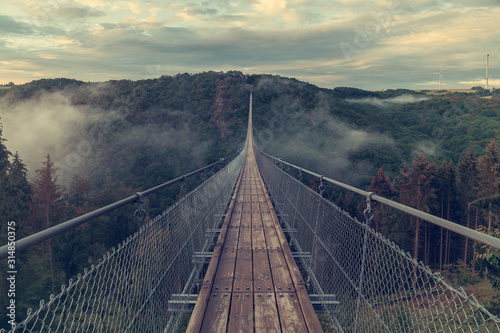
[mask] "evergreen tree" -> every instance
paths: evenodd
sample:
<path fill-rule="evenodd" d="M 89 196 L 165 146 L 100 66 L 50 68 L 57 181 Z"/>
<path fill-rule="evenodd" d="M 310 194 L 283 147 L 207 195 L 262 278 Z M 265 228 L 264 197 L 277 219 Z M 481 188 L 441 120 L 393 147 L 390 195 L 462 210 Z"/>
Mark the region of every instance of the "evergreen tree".
<path fill-rule="evenodd" d="M 25 165 L 21 159 L 17 151 L 10 166 L 8 177 L 8 186 L 9 206 L 10 210 L 9 214 L 10 218 L 19 222 L 19 227 L 23 228 L 28 214 L 29 214 L 29 205 L 31 201 L 31 187 L 26 177 L 27 175 L 27 170 Z"/>
<path fill-rule="evenodd" d="M 432 186 L 432 181 L 435 175 L 436 169 L 435 164 L 430 164 L 421 151 L 420 154 L 415 156 L 412 164 L 412 168 L 410 171 L 405 165 L 401 172 L 401 177 L 399 185 L 400 199 L 402 203 L 413 207 L 419 210 L 426 212 L 430 211 L 430 205 L 433 199 L 435 199 L 435 190 Z M 421 225 L 421 218 L 414 218 L 414 242 L 413 257 L 418 258 L 419 254 Z"/>
<path fill-rule="evenodd" d="M 500 157 L 494 137 L 488 145 L 486 149 L 486 154 L 481 157 L 478 164 L 479 176 L 479 192 L 480 200 L 475 202 L 477 206 L 486 210 L 488 215 L 487 221 L 488 232 L 491 232 L 493 227 L 493 219 L 494 217 L 493 210 L 498 201 L 500 178 L 497 168 L 500 161 Z"/>
<path fill-rule="evenodd" d="M 369 187 L 369 191 L 388 199 L 392 199 L 396 194 L 394 187 L 390 181 L 389 177 L 385 175 L 381 167 L 378 171 L 376 176 L 372 178 L 371 183 Z M 389 208 L 384 205 L 375 205 L 374 209 L 376 213 L 374 217 L 374 228 L 377 233 L 379 230 L 385 226 L 384 221 L 386 224 L 389 219 Z"/>
<path fill-rule="evenodd" d="M 6 140 L 3 138 L 2 133 L 3 127 L 0 122 L 0 215 L 9 218 L 7 213 L 8 209 L 8 174 L 10 167 L 10 163 L 9 158 L 11 155 L 4 143 Z M 0 230 L 3 234 L 5 227 L 6 229 L 6 224 L 2 224 Z"/>
<path fill-rule="evenodd" d="M 452 162 L 443 161 L 443 162 L 438 172 L 437 183 L 437 192 L 440 204 L 441 217 L 448 220 L 451 220 L 451 207 L 454 200 L 454 195 L 456 192 L 456 181 L 455 172 L 452 165 Z M 449 262 L 451 241 L 451 234 L 449 230 L 446 230 L 446 236 L 444 240 L 444 232 L 443 228 L 440 228 L 440 238 L 439 259 L 440 269 Z M 444 241 L 444 259 L 443 256 L 443 239 Z M 428 235 L 430 243 L 430 232 Z"/>
<path fill-rule="evenodd" d="M 8 205 L 7 201 L 8 195 L 8 170 L 10 166 L 9 157 L 10 153 L 4 144 L 5 140 L 2 136 L 2 125 L 0 122 L 0 212 L 1 216 L 9 219 L 7 213 Z M 7 281 L 3 274 L 0 283 L 0 295 L 7 295 Z M 1 327 L 7 327 L 8 316 L 4 315 L 5 311 L 0 311 L 2 315 L 0 322 Z M 8 304 L 8 297 L 0 297 L 0 307 L 5 310 Z M 2 222 L 0 226 L 0 233 L 6 235 L 7 229 L 7 225 L 6 221 L 2 219 Z M 3 272 L 7 272 L 7 261 L 3 259 L 0 263 L 0 268 Z M 6 243 L 6 238 L 1 240 L 3 245 Z"/>
<path fill-rule="evenodd" d="M 68 202 L 69 206 L 73 208 L 75 215 L 80 215 L 84 214 L 88 212 L 93 209 L 89 209 L 88 200 L 89 194 L 92 188 L 90 182 L 86 179 L 75 173 L 69 185 L 68 196 Z"/>
<path fill-rule="evenodd" d="M 36 171 L 37 175 L 32 182 L 33 193 L 32 208 L 30 219 L 30 226 L 34 232 L 49 228 L 57 224 L 60 220 L 63 209 L 61 199 L 63 192 L 63 187 L 57 184 L 56 169 L 53 162 L 50 158 L 50 155 L 47 155 L 47 159 L 43 163 L 44 167 Z M 54 259 L 52 239 L 45 241 L 45 252 L 48 258 L 51 277 L 51 287 L 53 293 L 55 289 L 55 274 Z"/>
<path fill-rule="evenodd" d="M 461 197 L 461 201 L 466 205 L 466 225 L 469 229 L 471 225 L 470 221 L 471 219 L 471 203 L 477 198 L 478 182 L 477 160 L 476 159 L 474 150 L 470 147 L 462 156 L 458 164 L 457 171 L 457 184 L 458 192 Z M 466 236 L 464 247 L 464 265 L 467 264 L 469 253 L 469 238 Z M 475 228 L 477 228 L 477 208 L 476 211 L 476 219 Z"/>

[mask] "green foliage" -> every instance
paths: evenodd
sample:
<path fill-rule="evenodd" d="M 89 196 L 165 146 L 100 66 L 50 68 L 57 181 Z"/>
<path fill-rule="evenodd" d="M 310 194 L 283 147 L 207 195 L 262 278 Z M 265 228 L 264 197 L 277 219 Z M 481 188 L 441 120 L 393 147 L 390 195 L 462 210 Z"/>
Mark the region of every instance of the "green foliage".
<path fill-rule="evenodd" d="M 466 94 L 462 96 L 446 95 L 419 102 L 400 105 L 393 108 L 380 109 L 379 113 L 394 123 L 423 134 L 427 136 L 426 140 L 433 142 L 437 149 L 434 153 L 436 159 L 446 158 L 457 162 L 459 156 L 470 147 L 480 152 L 491 138 L 500 139 L 500 115 L 498 111 L 500 107 L 500 99 L 496 98 L 486 99 L 480 98 L 473 94 Z"/>
<path fill-rule="evenodd" d="M 31 218 L 33 231 L 103 206 L 216 161 L 240 148 L 246 135 L 249 88 L 253 85 L 254 133 L 259 147 L 290 162 L 360 187 L 370 185 L 371 178 L 381 166 L 384 170 L 372 184 L 372 191 L 391 198 L 395 198 L 440 216 L 448 216 L 465 225 L 467 207 L 484 209 L 497 204 L 494 191 L 488 196 L 481 196 L 478 188 L 479 168 L 473 152 L 454 170 L 451 161 L 457 164 L 462 153 L 470 148 L 485 156 L 484 148 L 492 138 L 500 139 L 500 92 L 477 89 L 475 94 L 445 94 L 418 102 L 381 105 L 362 103 L 364 98 L 384 100 L 407 95 L 420 97 L 426 94 L 403 89 L 372 92 L 348 87 L 324 89 L 298 80 L 269 75 L 245 75 L 238 71 L 210 72 L 191 75 L 186 73 L 138 81 L 122 80 L 99 83 L 89 83 L 66 79 L 44 79 L 0 91 L 3 101 L 12 105 L 31 99 L 35 101 L 46 93 L 60 93 L 69 98 L 71 106 L 85 112 L 89 119 L 100 119 L 83 125 L 65 145 L 74 148 L 85 138 L 91 141 L 92 151 L 79 168 L 71 169 L 69 186 L 63 191 L 52 177 L 57 190 L 57 216 L 53 219 Z M 45 245 L 20 256 L 20 270 L 33 272 L 19 284 L 23 289 L 21 311 L 48 296 L 42 293 L 70 278 L 98 260 L 110 248 L 117 245 L 139 228 L 132 218 L 134 207 L 128 207 L 55 238 L 50 246 Z M 408 251 L 415 250 L 414 242 L 422 242 L 420 256 L 435 267 L 439 261 L 441 241 L 447 244 L 450 261 L 460 259 L 464 240 L 442 234 L 439 228 L 426 225 L 412 225 L 401 213 L 376 207 L 377 216 L 373 227 Z M 26 169 L 19 154 L 12 156 L 5 146 L 0 127 L 0 208 L 2 214 L 23 221 L 19 236 L 28 232 L 26 224 L 29 204 L 39 205 L 39 183 L 32 189 L 26 178 Z M 147 206 L 150 216 L 154 216 L 177 200 L 180 188 L 172 187 L 148 198 Z M 499 259 L 497 254 L 477 249 L 479 255 L 475 262 L 477 269 L 492 279 Z M 350 193 L 329 197 L 352 214 L 360 216 L 361 202 Z M 417 156 L 422 169 L 406 170 L 406 186 L 403 178 L 398 179 L 404 164 L 408 164 Z M 478 216 L 479 226 L 486 221 L 482 210 Z M 53 267 L 47 269 L 51 251 L 54 259 Z M 432 165 L 446 161 L 439 172 Z M 498 299 L 491 302 L 491 308 L 499 307 Z M 399 325 L 404 326 L 407 318 L 401 318 Z M 37 251 L 46 251 L 42 257 Z M 189 188 L 196 186 L 194 179 Z M 319 184 L 312 180 L 312 187 Z M 35 276 L 36 282 L 28 281 Z"/>
<path fill-rule="evenodd" d="M 353 99 L 357 98 L 374 97 L 379 97 L 379 94 L 375 92 L 366 91 L 361 89 L 349 87 L 337 87 L 332 90 L 337 93 L 339 98 L 347 99 L 351 98 Z"/>
<path fill-rule="evenodd" d="M 500 283 L 497 282 L 500 281 L 500 250 L 491 248 L 490 246 L 476 244 L 476 257 L 473 263 L 474 263 L 475 267 L 482 275 L 493 279 L 499 288 L 500 287 Z M 500 230 L 495 230 L 488 232 L 485 226 L 479 226 L 481 227 L 477 230 L 494 237 L 500 238 Z"/>

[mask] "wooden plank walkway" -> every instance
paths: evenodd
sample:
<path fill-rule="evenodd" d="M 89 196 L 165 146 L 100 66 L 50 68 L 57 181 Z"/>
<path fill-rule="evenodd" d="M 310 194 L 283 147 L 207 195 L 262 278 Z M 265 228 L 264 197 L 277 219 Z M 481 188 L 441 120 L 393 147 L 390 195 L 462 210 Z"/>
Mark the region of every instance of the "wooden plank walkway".
<path fill-rule="evenodd" d="M 244 167 L 240 177 L 210 263 L 194 310 L 186 332 L 323 332 L 310 300 L 303 280 L 295 262 L 283 232 L 279 224 L 256 163 L 250 122 L 249 146 Z"/>

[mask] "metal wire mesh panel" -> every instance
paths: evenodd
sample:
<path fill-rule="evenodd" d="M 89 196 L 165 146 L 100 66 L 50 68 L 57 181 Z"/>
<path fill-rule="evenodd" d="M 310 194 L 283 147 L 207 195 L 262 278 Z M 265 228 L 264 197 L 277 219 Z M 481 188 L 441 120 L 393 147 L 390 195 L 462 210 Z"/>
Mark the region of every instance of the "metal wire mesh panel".
<path fill-rule="evenodd" d="M 340 331 L 349 332 L 500 332 L 500 320 L 491 314 L 472 297 L 450 286 L 438 275 L 378 233 L 340 209 L 273 164 L 260 154 L 257 158 L 259 167 L 274 202 L 290 235 L 292 245 L 295 251 L 312 253 L 310 257 L 305 256 L 300 259 L 316 294 L 323 295 L 334 295 L 339 304 L 336 310 L 325 308 L 332 322 Z"/>
<path fill-rule="evenodd" d="M 45 302 L 41 302 L 40 308 L 34 312 L 30 311 L 26 319 L 11 331 L 20 332 L 169 332 L 174 330 L 180 320 L 180 308 L 175 312 L 168 311 L 168 301 L 172 294 L 187 294 L 193 291 L 203 265 L 193 261 L 193 254 L 198 251 L 208 251 L 214 239 L 207 236 L 207 230 L 216 227 L 225 211 L 243 164 L 245 153 L 244 149 L 233 161 L 163 213 L 145 225 L 136 233 L 128 238 L 121 244 L 107 253 L 96 265 L 85 271 L 67 285 L 62 287 L 62 292 Z"/>

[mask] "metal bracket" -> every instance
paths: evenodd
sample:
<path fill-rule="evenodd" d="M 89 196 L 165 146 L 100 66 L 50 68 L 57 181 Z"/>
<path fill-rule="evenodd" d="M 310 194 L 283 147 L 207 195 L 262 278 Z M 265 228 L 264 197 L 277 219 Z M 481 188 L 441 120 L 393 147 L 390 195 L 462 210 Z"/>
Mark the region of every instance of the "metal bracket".
<path fill-rule="evenodd" d="M 336 296 L 332 294 L 308 294 L 314 309 L 316 313 L 327 313 L 331 315 L 339 315 L 339 301 L 336 300 Z"/>
<path fill-rule="evenodd" d="M 195 252 L 192 257 L 192 262 L 196 264 L 208 264 L 210 261 L 212 257 L 213 252 Z M 311 253 L 309 252 L 292 252 L 292 255 L 295 260 L 300 259 L 311 259 L 312 257 Z"/>
<path fill-rule="evenodd" d="M 168 302 L 167 312 L 186 313 L 191 313 L 195 306 L 198 296 L 197 294 L 172 294 Z M 326 313 L 338 315 L 339 311 L 339 303 L 336 299 L 335 295 L 327 294 L 310 294 L 309 297 L 314 309 L 316 313 Z"/>
<path fill-rule="evenodd" d="M 323 183 L 323 175 L 321 175 L 320 180 L 320 184 L 318 188 L 320 196 L 323 197 L 323 194 L 325 190 L 325 187 Z"/>
<path fill-rule="evenodd" d="M 140 203 L 137 209 L 134 213 L 134 216 L 141 226 L 142 226 L 147 215 L 147 212 L 142 208 L 143 204 L 143 194 L 142 192 L 138 192 L 134 194 L 138 197 L 136 202 Z"/>
<path fill-rule="evenodd" d="M 172 294 L 168 301 L 167 312 L 184 313 L 191 313 L 195 306 L 198 296 L 197 294 Z"/>
<path fill-rule="evenodd" d="M 372 201 L 372 197 L 374 194 L 373 192 L 369 192 L 366 197 L 366 201 L 367 207 L 363 212 L 366 222 L 366 223 L 369 227 L 375 215 L 375 211 L 372 209 L 371 205 Z"/>

